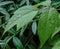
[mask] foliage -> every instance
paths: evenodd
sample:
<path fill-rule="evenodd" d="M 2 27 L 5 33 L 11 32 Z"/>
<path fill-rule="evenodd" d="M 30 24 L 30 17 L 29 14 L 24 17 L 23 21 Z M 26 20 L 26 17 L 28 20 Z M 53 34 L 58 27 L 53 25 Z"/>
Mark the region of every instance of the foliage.
<path fill-rule="evenodd" d="M 0 49 L 60 49 L 60 8 L 59 10 L 60 6 L 60 1 L 58 0 L 0 0 Z"/>

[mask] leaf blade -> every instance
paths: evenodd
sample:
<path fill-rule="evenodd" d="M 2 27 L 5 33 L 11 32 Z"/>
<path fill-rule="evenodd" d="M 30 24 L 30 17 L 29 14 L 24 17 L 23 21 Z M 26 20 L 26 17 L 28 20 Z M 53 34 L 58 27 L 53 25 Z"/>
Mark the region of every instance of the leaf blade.
<path fill-rule="evenodd" d="M 38 27 L 38 33 L 40 40 L 41 44 L 41 48 L 42 47 L 51 35 L 53 33 L 57 30 L 55 28 L 57 27 L 58 29 L 60 25 L 58 24 L 60 23 L 59 20 L 59 16 L 57 15 L 59 15 L 57 11 L 53 8 L 52 7 L 49 11 L 45 11 L 41 16 L 39 20 Z"/>
<path fill-rule="evenodd" d="M 13 40 L 13 42 L 17 49 L 17 47 L 20 49 L 24 48 L 23 47 L 23 46 L 20 40 L 16 37 L 14 37 Z"/>

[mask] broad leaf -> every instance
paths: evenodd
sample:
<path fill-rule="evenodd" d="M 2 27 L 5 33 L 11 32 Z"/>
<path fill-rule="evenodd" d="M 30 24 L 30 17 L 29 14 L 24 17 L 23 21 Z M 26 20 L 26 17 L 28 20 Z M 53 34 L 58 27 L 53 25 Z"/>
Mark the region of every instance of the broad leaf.
<path fill-rule="evenodd" d="M 14 37 L 13 40 L 13 42 L 16 47 L 16 48 L 23 49 L 23 46 L 21 41 L 16 37 Z"/>
<path fill-rule="evenodd" d="M 14 12 L 14 14 L 8 22 L 7 26 L 6 24 L 5 32 L 12 28 L 14 25 L 17 25 L 17 30 L 18 30 L 25 25 L 32 21 L 32 20 L 36 15 L 38 11 L 36 10 L 38 9 L 32 6 L 25 6 L 18 9 L 18 10 Z M 27 20 L 28 20 L 28 21 L 27 22 Z"/>
<path fill-rule="evenodd" d="M 30 6 L 24 6 L 18 9 L 14 12 L 14 14 L 18 14 L 23 15 L 28 13 L 29 12 L 35 11 L 39 9 L 33 6 L 29 5 Z"/>
<path fill-rule="evenodd" d="M 36 15 L 38 11 L 33 11 L 29 13 L 20 18 L 17 23 L 17 30 L 23 26 L 27 24 L 32 21 L 32 20 Z M 27 22 L 27 20 L 28 20 L 28 21 Z M 21 21 L 21 22 L 20 23 L 20 21 Z"/>
<path fill-rule="evenodd" d="M 55 28 L 59 28 L 60 24 L 60 20 L 59 22 L 60 18 L 59 20 L 59 15 L 57 11 L 53 8 L 49 9 L 51 10 L 46 10 L 46 11 L 42 13 L 38 23 L 38 33 L 40 40 L 41 44 L 41 48 L 42 47 L 51 35 L 52 34 L 56 31 L 58 30 Z"/>

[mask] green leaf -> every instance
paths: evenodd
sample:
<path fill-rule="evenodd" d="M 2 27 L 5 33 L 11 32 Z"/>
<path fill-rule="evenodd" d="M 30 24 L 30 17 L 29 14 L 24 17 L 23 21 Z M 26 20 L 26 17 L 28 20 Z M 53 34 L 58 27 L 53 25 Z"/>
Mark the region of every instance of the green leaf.
<path fill-rule="evenodd" d="M 52 34 L 51 39 L 60 31 L 60 26 L 57 28 L 58 27 L 54 28 L 57 30 Z M 59 22 L 60 20 L 60 13 L 59 15 Z M 60 21 L 59 24 L 60 25 Z"/>
<path fill-rule="evenodd" d="M 59 7 L 60 7 L 60 2 L 56 2 L 51 5 L 56 8 Z"/>
<path fill-rule="evenodd" d="M 23 49 L 23 46 L 21 41 L 16 37 L 14 37 L 13 40 L 13 42 L 16 47 L 16 48 Z"/>
<path fill-rule="evenodd" d="M 23 15 L 33 11 L 35 11 L 39 9 L 33 6 L 29 5 L 30 6 L 24 6 L 18 9 L 14 12 L 14 14 L 18 14 Z M 24 11 L 25 11 L 25 12 L 24 13 Z"/>
<path fill-rule="evenodd" d="M 8 32 L 12 34 L 15 34 L 17 32 L 13 29 L 10 29 Z"/>
<path fill-rule="evenodd" d="M 60 27 L 55 29 L 57 30 L 52 34 L 51 39 L 60 31 Z"/>
<path fill-rule="evenodd" d="M 56 42 L 60 41 L 60 36 L 58 34 L 56 35 L 51 39 L 50 40 L 49 44 L 50 42 L 50 45 L 55 45 L 56 43 Z"/>
<path fill-rule="evenodd" d="M 51 0 L 47 0 L 45 1 L 40 3 L 40 5 L 46 6 L 50 6 L 51 2 Z"/>
<path fill-rule="evenodd" d="M 56 2 L 52 4 L 52 6 L 59 5 L 60 3 L 60 2 Z"/>
<path fill-rule="evenodd" d="M 4 40 L 0 40 L 0 45 L 3 45 L 1 46 L 5 45 L 5 41 Z"/>
<path fill-rule="evenodd" d="M 5 45 L 5 41 L 4 40 L 0 40 L 0 45 L 2 49 Z"/>
<path fill-rule="evenodd" d="M 39 0 L 33 0 L 37 3 L 39 3 L 41 1 Z"/>
<path fill-rule="evenodd" d="M 26 0 L 22 0 L 20 4 L 21 7 L 24 3 L 25 5 Z"/>
<path fill-rule="evenodd" d="M 6 42 L 10 37 L 11 36 L 6 36 L 8 37 L 5 37 L 4 41 Z"/>
<path fill-rule="evenodd" d="M 28 6 L 30 2 L 28 1 L 30 0 L 26 0 L 26 5 Z"/>
<path fill-rule="evenodd" d="M 14 14 L 8 22 L 5 29 L 5 32 L 12 28 L 14 25 L 17 25 L 17 30 L 19 30 L 19 29 L 27 24 L 32 21 L 32 20 L 36 15 L 38 11 L 36 9 L 38 8 L 33 8 L 33 6 L 25 6 L 18 9 L 18 10 L 14 12 Z M 24 13 L 24 11 L 25 11 L 25 12 Z M 28 21 L 27 22 L 27 20 L 28 20 Z"/>
<path fill-rule="evenodd" d="M 13 1 L 3 1 L 5 2 L 0 2 L 0 6 L 7 5 L 13 3 Z"/>
<path fill-rule="evenodd" d="M 46 0 L 46 1 L 39 3 L 33 6 L 38 7 L 41 5 L 43 6 L 47 6 L 47 7 L 51 5 L 51 0 Z"/>
<path fill-rule="evenodd" d="M 32 27 L 32 31 L 35 36 L 37 29 L 37 23 L 35 22 L 33 22 Z"/>
<path fill-rule="evenodd" d="M 57 11 L 53 8 L 49 9 L 51 10 L 46 10 L 46 11 L 42 13 L 38 23 L 38 34 L 40 39 L 41 45 L 40 47 L 42 47 L 49 38 L 51 35 L 52 34 L 58 29 L 55 28 L 59 28 L 60 24 L 60 20 L 59 22 L 60 18 L 59 20 L 59 15 Z"/>
<path fill-rule="evenodd" d="M 6 11 L 6 9 L 0 7 L 0 12 L 5 15 L 5 20 L 7 21 L 10 17 L 9 13 Z"/>
<path fill-rule="evenodd" d="M 60 49 L 60 41 L 58 41 L 54 46 L 52 49 Z"/>
<path fill-rule="evenodd" d="M 17 22 L 17 30 L 19 30 L 21 27 L 29 23 L 29 22 L 31 22 L 33 18 L 35 17 L 38 11 L 33 11 L 23 16 L 23 17 L 20 18 L 19 21 Z M 27 21 L 27 20 L 29 20 Z M 21 22 L 20 21 L 21 21 Z M 19 22 L 20 22 L 20 23 Z"/>

